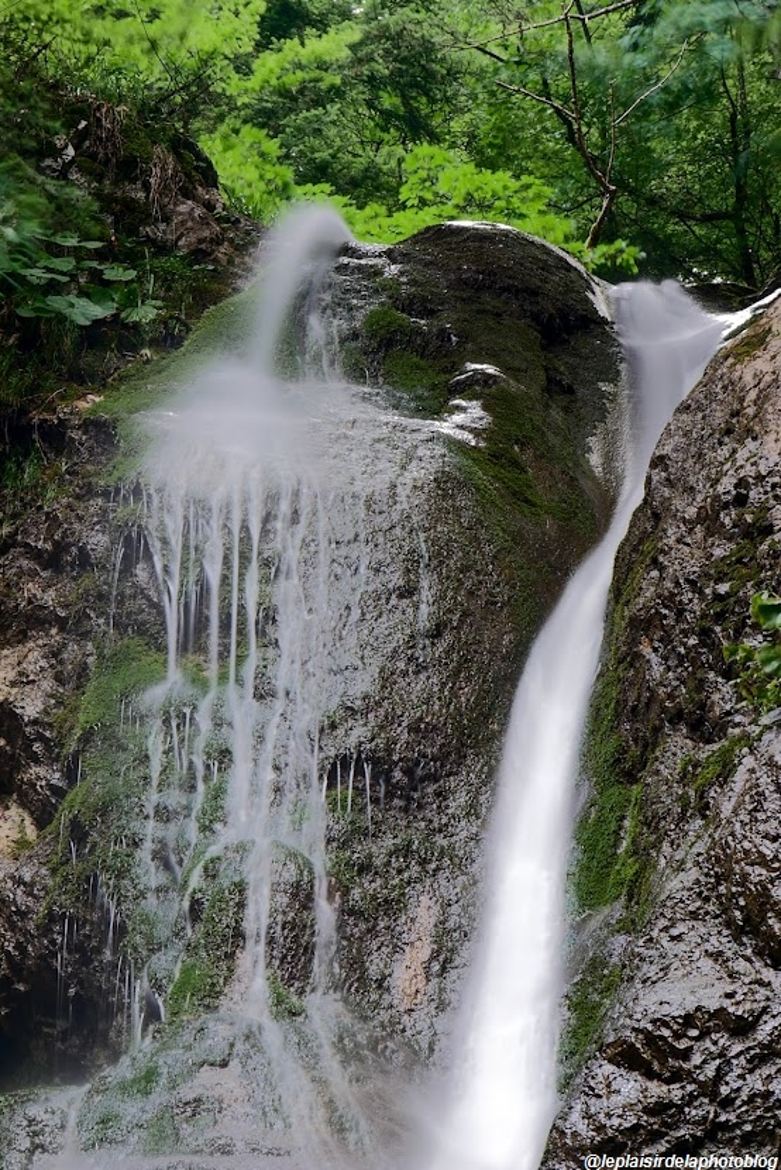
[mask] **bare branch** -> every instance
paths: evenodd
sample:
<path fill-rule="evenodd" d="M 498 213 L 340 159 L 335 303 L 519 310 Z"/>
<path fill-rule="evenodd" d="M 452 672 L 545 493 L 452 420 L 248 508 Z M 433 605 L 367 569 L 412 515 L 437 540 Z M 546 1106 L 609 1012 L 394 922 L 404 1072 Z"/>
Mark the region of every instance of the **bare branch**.
<path fill-rule="evenodd" d="M 644 0 L 619 0 L 619 2 L 614 3 L 596 11 L 580 15 L 576 15 L 572 18 L 582 20 L 587 23 L 591 20 L 600 18 L 606 15 L 632 7 L 638 7 Z"/>
<path fill-rule="evenodd" d="M 609 89 L 610 129 L 610 151 L 605 174 L 606 181 L 610 184 L 615 159 L 617 140 L 617 122 L 615 116 L 615 96 L 612 82 Z"/>
<path fill-rule="evenodd" d="M 581 122 L 581 110 L 580 108 L 574 43 L 574 39 L 568 13 L 564 15 L 564 20 L 567 42 L 567 53 L 568 67 L 572 97 L 573 108 L 577 120 Z"/>
<path fill-rule="evenodd" d="M 485 56 L 502 64 L 509 64 L 508 59 L 500 54 L 482 45 L 468 46 L 480 54 Z"/>
<path fill-rule="evenodd" d="M 521 95 L 537 102 L 553 110 L 558 116 L 567 120 L 570 124 L 574 124 L 575 117 L 572 111 L 562 104 L 552 99 L 529 90 L 522 86 L 513 85 L 499 80 L 496 84 L 501 88 L 510 92 Z"/>
<path fill-rule="evenodd" d="M 589 47 L 592 45 L 592 36 L 582 4 L 582 0 L 575 0 L 575 6 L 576 10 L 575 19 L 580 18 L 581 22 L 581 26 L 584 38 Z"/>
<path fill-rule="evenodd" d="M 654 93 L 661 89 L 673 75 L 679 67 L 682 61 L 689 44 L 688 38 L 682 46 L 681 51 L 677 59 L 667 74 L 637 98 L 618 118 L 615 123 L 616 127 L 622 124 L 634 111 L 639 105 Z"/>

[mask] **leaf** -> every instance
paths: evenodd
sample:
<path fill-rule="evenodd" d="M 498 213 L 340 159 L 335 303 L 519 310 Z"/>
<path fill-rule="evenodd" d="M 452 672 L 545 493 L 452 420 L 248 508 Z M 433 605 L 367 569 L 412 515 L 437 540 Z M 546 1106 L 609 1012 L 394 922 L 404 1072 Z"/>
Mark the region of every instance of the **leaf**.
<path fill-rule="evenodd" d="M 45 298 L 45 304 L 49 306 L 56 312 L 79 326 L 86 326 L 97 320 L 108 317 L 116 310 L 112 307 L 97 304 L 92 300 L 74 295 L 66 296 L 49 296 Z"/>
<path fill-rule="evenodd" d="M 111 313 L 115 312 L 118 306 L 114 290 L 101 285 L 85 284 L 80 290 L 80 295 L 84 298 L 102 307 L 107 308 Z"/>
<path fill-rule="evenodd" d="M 37 285 L 41 285 L 51 281 L 55 281 L 67 284 L 69 277 L 57 272 L 52 272 L 42 268 L 25 268 L 17 270 L 19 275 L 23 276 L 32 283 Z"/>
<path fill-rule="evenodd" d="M 751 606 L 752 617 L 766 630 L 781 630 L 781 598 L 765 592 L 756 594 L 752 599 Z"/>
<path fill-rule="evenodd" d="M 163 307 L 163 302 L 152 300 L 124 310 L 120 313 L 120 318 L 123 322 L 130 323 L 149 323 L 157 317 Z"/>
<path fill-rule="evenodd" d="M 47 267 L 56 271 L 65 272 L 72 272 L 76 266 L 76 262 L 75 258 L 71 256 L 59 257 L 53 257 L 47 256 L 45 263 Z"/>
<path fill-rule="evenodd" d="M 120 265 L 114 264 L 112 265 L 100 266 L 105 279 L 109 281 L 126 282 L 133 280 L 138 275 L 137 270 Z"/>
<path fill-rule="evenodd" d="M 50 241 L 66 247 L 75 247 L 91 249 L 102 248 L 106 246 L 106 241 L 83 240 L 73 233 L 55 234 L 45 237 Z"/>
<path fill-rule="evenodd" d="M 55 311 L 41 298 L 37 298 L 34 300 L 25 302 L 15 307 L 15 311 L 18 316 L 26 319 L 35 318 L 49 318 L 55 315 Z"/>
<path fill-rule="evenodd" d="M 771 678 L 776 678 L 781 679 L 781 647 L 777 646 L 766 646 L 761 648 L 757 651 L 756 658 L 758 664 L 763 673 Z"/>

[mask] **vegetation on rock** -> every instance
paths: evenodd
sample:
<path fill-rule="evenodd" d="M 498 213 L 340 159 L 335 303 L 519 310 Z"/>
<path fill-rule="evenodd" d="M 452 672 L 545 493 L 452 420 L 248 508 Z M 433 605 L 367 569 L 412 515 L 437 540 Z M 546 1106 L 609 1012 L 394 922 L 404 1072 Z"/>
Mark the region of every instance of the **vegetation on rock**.
<path fill-rule="evenodd" d="M 754 595 L 751 605 L 752 618 L 766 636 L 760 645 L 748 643 L 732 644 L 725 647 L 725 659 L 737 666 L 741 693 L 761 710 L 767 711 L 781 706 L 781 623 L 781 598 L 765 591 Z"/>

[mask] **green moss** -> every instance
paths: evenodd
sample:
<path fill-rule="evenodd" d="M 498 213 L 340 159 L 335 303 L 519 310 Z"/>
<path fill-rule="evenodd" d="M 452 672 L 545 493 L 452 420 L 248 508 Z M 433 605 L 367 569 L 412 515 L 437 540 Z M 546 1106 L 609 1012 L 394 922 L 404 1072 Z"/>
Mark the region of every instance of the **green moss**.
<path fill-rule="evenodd" d="M 401 296 L 403 291 L 401 282 L 396 277 L 380 276 L 375 281 L 375 287 L 379 293 L 391 299 L 395 299 Z"/>
<path fill-rule="evenodd" d="M 447 401 L 447 378 L 440 372 L 432 361 L 405 350 L 393 349 L 385 355 L 383 363 L 383 378 L 392 389 L 402 392 L 417 411 L 431 416 L 440 413 Z"/>
<path fill-rule="evenodd" d="M 172 986 L 167 997 L 168 1017 L 172 1020 L 195 1013 L 216 1003 L 223 985 L 217 967 L 207 959 L 200 961 L 186 959 L 181 966 L 176 980 Z"/>
<path fill-rule="evenodd" d="M 726 554 L 713 562 L 712 573 L 715 580 L 727 582 L 729 589 L 728 598 L 716 602 L 714 613 L 718 617 L 723 610 L 731 607 L 735 595 L 758 579 L 761 574 L 761 568 L 757 558 L 757 541 L 752 538 L 743 538 L 735 543 Z"/>
<path fill-rule="evenodd" d="M 700 800 L 713 784 L 727 780 L 734 774 L 740 755 L 752 742 L 750 734 L 742 733 L 728 739 L 707 755 L 698 767 L 691 758 L 682 770 L 683 779 L 691 784 L 691 788 L 696 800 Z"/>
<path fill-rule="evenodd" d="M 144 1097 L 152 1095 L 160 1084 L 162 1074 L 159 1066 L 155 1061 L 151 1060 L 143 1065 L 131 1077 L 120 1083 L 119 1089 L 122 1094 L 131 1097 Z"/>
<path fill-rule="evenodd" d="M 492 421 L 482 436 L 482 445 L 461 449 L 463 467 L 483 492 L 493 490 L 492 511 L 499 503 L 521 511 L 537 521 L 550 519 L 575 531 L 585 546 L 593 542 L 597 534 L 597 521 L 593 506 L 582 489 L 585 471 L 573 462 L 572 438 L 567 422 L 549 402 L 537 394 L 509 381 L 505 381 L 482 392 L 481 399 Z"/>
<path fill-rule="evenodd" d="M 270 1011 L 276 1020 L 302 1017 L 305 1011 L 305 1007 L 301 1000 L 292 993 L 282 982 L 275 970 L 269 970 L 267 979 Z"/>
<path fill-rule="evenodd" d="M 597 953 L 590 958 L 568 992 L 566 1000 L 567 1016 L 562 1038 L 560 1056 L 564 1089 L 568 1085 L 595 1047 L 602 1030 L 605 1019 L 621 980 L 621 965 L 609 963 L 603 954 Z"/>
<path fill-rule="evenodd" d="M 329 851 L 328 862 L 328 874 L 343 893 L 348 892 L 355 884 L 361 871 L 353 850 L 349 848 L 339 848 Z"/>
<path fill-rule="evenodd" d="M 363 323 L 363 329 L 369 343 L 374 346 L 383 347 L 389 346 L 402 347 L 409 341 L 413 328 L 410 318 L 387 304 L 383 304 L 375 307 L 368 313 Z"/>
<path fill-rule="evenodd" d="M 39 913 L 42 922 L 52 912 L 90 916 L 89 896 L 97 874 L 102 889 L 123 906 L 125 952 L 141 963 L 146 960 L 158 941 L 159 926 L 143 905 L 145 879 L 139 871 L 139 850 L 149 777 L 148 751 L 144 733 L 127 724 L 120 727 L 122 700 L 135 699 L 164 676 L 164 658 L 139 638 L 127 638 L 104 649 L 82 694 L 76 695 L 59 719 L 59 729 L 68 752 L 79 751 L 79 781 L 67 793 L 54 820 L 42 834 L 47 851 L 50 882 Z"/>
<path fill-rule="evenodd" d="M 108 385 L 101 400 L 90 407 L 88 414 L 109 418 L 115 423 L 120 444 L 120 453 L 103 477 L 110 484 L 136 475 L 148 439 L 139 415 L 157 406 L 201 371 L 210 358 L 215 359 L 221 354 L 236 354 L 245 351 L 251 339 L 257 308 L 257 291 L 252 287 L 208 309 L 181 349 L 151 362 L 136 361 L 132 367 Z"/>
<path fill-rule="evenodd" d="M 772 324 L 764 323 L 760 320 L 746 329 L 729 349 L 728 354 L 729 358 L 739 363 L 747 361 L 766 345 L 773 332 Z"/>
<path fill-rule="evenodd" d="M 175 1123 L 170 1109 L 164 1108 L 157 1111 L 146 1124 L 143 1131 L 142 1152 L 148 1155 L 163 1155 L 176 1153 L 178 1148 L 178 1136 Z"/>
<path fill-rule="evenodd" d="M 454 445 L 454 454 L 474 495 L 495 551 L 493 559 L 497 571 L 505 581 L 516 624 L 524 640 L 532 637 L 544 614 L 548 594 L 555 595 L 561 584 L 553 561 L 548 568 L 539 548 L 554 547 L 585 552 L 597 538 L 599 525 L 596 509 L 582 486 L 588 473 L 578 468 L 568 427 L 558 412 L 538 394 L 508 380 L 481 391 L 481 399 L 492 420 L 476 446 Z"/>
<path fill-rule="evenodd" d="M 652 873 L 651 856 L 642 823 L 644 765 L 639 748 L 629 752 L 620 733 L 619 717 L 622 691 L 631 665 L 623 656 L 622 650 L 628 610 L 655 554 L 655 541 L 649 540 L 638 553 L 632 572 L 615 603 L 611 619 L 607 652 L 594 690 L 584 750 L 585 769 L 592 786 L 592 794 L 580 819 L 575 834 L 576 854 L 571 883 L 579 912 L 594 911 L 624 899 L 625 920 L 630 927 L 642 921 L 648 908 Z"/>
<path fill-rule="evenodd" d="M 579 823 L 576 835 L 576 845 L 580 856 L 573 885 L 579 910 L 595 910 L 611 904 L 625 892 L 637 870 L 637 859 L 633 856 L 634 834 L 626 828 L 637 821 L 637 809 L 641 793 L 639 784 L 630 788 L 618 784 L 608 788 L 596 799 Z"/>
<path fill-rule="evenodd" d="M 78 741 L 88 733 L 118 720 L 122 700 L 138 696 L 165 677 L 165 660 L 160 652 L 152 649 L 139 638 L 131 637 L 122 640 L 107 649 L 99 660 L 81 699 L 74 734 Z"/>
<path fill-rule="evenodd" d="M 219 772 L 215 779 L 207 779 L 204 797 L 198 816 L 198 827 L 199 835 L 206 837 L 213 835 L 220 824 L 224 823 L 228 784 L 228 778 L 226 772 Z"/>
<path fill-rule="evenodd" d="M 124 951 L 133 962 L 141 966 L 148 957 L 165 946 L 167 939 L 167 926 L 158 914 L 144 903 L 131 904 L 125 908 L 126 932 L 123 947 Z"/>
<path fill-rule="evenodd" d="M 119 1110 L 109 1104 L 104 1104 L 98 1108 L 91 1121 L 89 1137 L 95 1148 L 104 1145 L 109 1145 L 116 1141 L 123 1136 L 123 1117 Z"/>
<path fill-rule="evenodd" d="M 208 899 L 201 919 L 189 943 L 177 977 L 167 996 L 168 1018 L 173 1021 L 216 1006 L 232 973 L 236 953 L 240 944 L 245 894 L 243 881 L 237 879 L 232 881 L 216 878 L 210 884 Z"/>

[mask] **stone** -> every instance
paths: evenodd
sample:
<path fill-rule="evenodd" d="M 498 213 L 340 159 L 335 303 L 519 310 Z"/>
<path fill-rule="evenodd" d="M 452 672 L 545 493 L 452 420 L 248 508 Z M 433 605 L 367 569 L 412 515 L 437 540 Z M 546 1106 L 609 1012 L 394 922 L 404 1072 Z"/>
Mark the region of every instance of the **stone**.
<path fill-rule="evenodd" d="M 551 1134 L 545 1166 L 557 1170 L 579 1167 L 586 1153 L 778 1153 L 778 1119 L 781 1114 L 781 924 L 781 732 L 740 695 L 734 670 L 724 660 L 723 645 L 758 638 L 749 613 L 752 593 L 777 589 L 781 520 L 781 306 L 776 301 L 752 326 L 720 351 L 662 436 L 649 471 L 645 496 L 618 557 L 607 658 L 625 664 L 617 674 L 616 733 L 624 751 L 625 783 L 642 783 L 639 857 L 653 875 L 641 914 L 633 905 L 631 888 L 623 909 L 637 924 L 621 945 L 622 978 L 599 1035 L 569 1090 Z"/>

